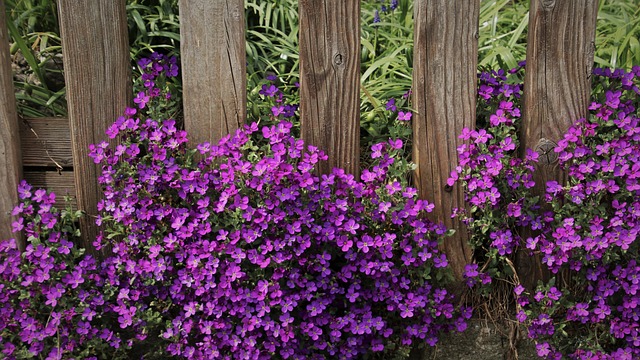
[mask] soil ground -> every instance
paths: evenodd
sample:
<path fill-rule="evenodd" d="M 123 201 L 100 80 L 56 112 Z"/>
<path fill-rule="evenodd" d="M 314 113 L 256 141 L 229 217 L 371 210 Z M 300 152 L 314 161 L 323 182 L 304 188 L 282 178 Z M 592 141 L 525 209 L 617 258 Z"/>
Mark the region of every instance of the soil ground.
<path fill-rule="evenodd" d="M 509 347 L 508 329 L 499 328 L 489 322 L 481 320 L 470 320 L 468 329 L 462 333 L 454 333 L 443 336 L 438 344 L 434 349 L 430 350 L 422 360 L 499 360 L 506 359 L 505 354 Z M 535 346 L 531 341 L 526 338 L 526 333 L 521 331 L 521 339 L 518 343 L 517 349 L 518 359 L 523 360 L 530 360 L 539 359 L 536 355 Z"/>

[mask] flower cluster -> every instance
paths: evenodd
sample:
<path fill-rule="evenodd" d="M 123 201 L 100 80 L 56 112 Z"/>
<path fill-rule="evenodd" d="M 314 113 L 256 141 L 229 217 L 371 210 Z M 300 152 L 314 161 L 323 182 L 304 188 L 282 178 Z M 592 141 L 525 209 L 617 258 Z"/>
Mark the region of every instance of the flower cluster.
<path fill-rule="evenodd" d="M 539 236 L 527 240 L 527 247 L 541 253 L 543 262 L 552 272 L 565 279 L 566 285 L 562 292 L 550 285 L 537 290 L 527 314 L 536 316 L 529 336 L 540 340 L 539 355 L 546 358 L 555 358 L 563 354 L 582 359 L 631 359 L 640 357 L 640 328 L 638 324 L 640 296 L 639 287 L 640 276 L 639 251 L 637 239 L 640 227 L 640 120 L 638 113 L 640 102 L 638 83 L 640 67 L 635 67 L 631 72 L 598 69 L 594 71 L 595 92 L 588 119 L 579 119 L 566 133 L 555 149 L 558 154 L 559 166 L 568 173 L 565 183 L 551 181 L 546 184 L 545 201 L 552 204 L 552 212 L 547 213 Z M 570 271 L 570 276 L 563 275 L 563 270 Z"/>
<path fill-rule="evenodd" d="M 23 231 L 28 243 L 24 252 L 20 254 L 15 239 L 0 241 L 0 357 L 4 359 L 22 359 L 35 357 L 48 360 L 78 357 L 98 359 L 94 355 L 109 354 L 109 358 L 117 358 L 120 354 L 121 340 L 109 327 L 108 321 L 99 319 L 105 299 L 96 284 L 99 280 L 98 267 L 93 258 L 74 246 L 74 241 L 78 239 L 79 233 L 75 226 L 80 212 L 60 211 L 54 207 L 55 195 L 40 189 L 36 190 L 23 181 L 18 190 L 21 202 L 12 212 L 19 219 L 12 224 L 15 231 Z"/>
<path fill-rule="evenodd" d="M 226 358 L 287 359 L 356 358 L 367 352 L 405 354 L 410 346 L 435 345 L 441 331 L 464 330 L 471 311 L 454 307 L 452 295 L 443 287 L 448 273 L 446 256 L 438 250 L 438 243 L 448 233 L 444 227 L 425 218 L 434 205 L 417 198 L 417 192 L 390 175 L 405 144 L 400 140 L 388 140 L 372 146 L 372 163 L 358 179 L 338 168 L 321 176 L 314 167 L 327 158 L 322 151 L 294 137 L 292 123 L 278 119 L 281 114 L 271 113 L 268 127 L 252 123 L 214 144 L 203 143 L 189 149 L 187 135 L 173 119 L 153 120 L 169 97 L 161 83 L 178 71 L 173 60 L 155 56 L 138 64 L 148 71 L 134 108 L 128 108 L 107 131 L 109 138 L 118 140 L 113 148 L 106 141 L 90 147 L 90 157 L 103 168 L 99 180 L 105 193 L 98 205 L 97 225 L 102 229 L 93 246 L 108 254 L 99 264 L 72 244 L 81 234 L 73 227 L 78 215 L 53 209 L 54 195 L 21 184 L 20 192 L 23 202 L 14 212 L 23 217 L 14 224 L 16 230 L 25 230 L 30 243 L 22 258 L 13 240 L 0 244 L 0 310 L 3 355 L 9 359 L 40 356 L 50 359 L 93 356 L 103 358 L 144 357 L 202 359 Z M 277 88 L 265 83 L 260 95 L 284 104 Z"/>
<path fill-rule="evenodd" d="M 361 152 L 366 155 L 369 146 L 373 149 L 374 154 L 384 141 L 390 138 L 402 141 L 403 146 L 393 150 L 394 161 L 388 170 L 388 177 L 397 179 L 402 185 L 409 185 L 408 176 L 415 167 L 411 160 L 411 136 L 412 132 L 411 125 L 412 114 L 411 105 L 411 90 L 409 90 L 396 98 L 389 98 L 386 102 L 369 112 L 364 121 L 364 127 L 368 133 L 367 137 L 368 141 L 362 144 L 363 148 Z M 360 159 L 362 164 L 373 166 L 377 157 L 373 157 Z"/>
<path fill-rule="evenodd" d="M 263 103 L 271 104 L 271 119 L 274 121 L 285 119 L 289 119 L 295 117 L 299 107 L 298 103 L 291 103 L 290 99 L 285 96 L 285 92 L 289 88 L 281 89 L 277 84 L 277 77 L 274 75 L 269 75 L 265 78 L 268 82 L 262 85 L 258 95 L 262 95 Z M 293 85 L 296 90 L 299 88 L 299 83 L 297 82 Z"/>
<path fill-rule="evenodd" d="M 436 344 L 439 331 L 465 328 L 464 318 L 456 314 L 451 295 L 438 284 L 448 263 L 436 245 L 446 229 L 423 218 L 434 206 L 416 198 L 416 191 L 388 179 L 385 173 L 395 160 L 388 153 L 403 147 L 400 140 L 375 145 L 372 153 L 378 164 L 364 171 L 360 180 L 336 168 L 331 174 L 319 176 L 313 171 L 316 164 L 327 158 L 320 150 L 290 136 L 292 124 L 284 122 L 261 129 L 254 123 L 222 139 L 217 145 L 199 144 L 196 152 L 186 150 L 186 133 L 176 129 L 174 121 L 141 121 L 132 117 L 118 121 L 118 135 L 124 140 L 115 150 L 99 144 L 91 155 L 104 166 L 100 180 L 106 190 L 98 222 L 104 227 L 115 256 L 106 260 L 105 287 L 120 295 L 114 310 L 123 329 L 140 320 L 151 331 L 147 318 L 160 317 L 156 322 L 169 354 L 189 358 L 214 358 L 233 353 L 239 358 L 353 358 L 362 353 L 395 350 L 416 343 Z"/>
<path fill-rule="evenodd" d="M 469 264 L 466 273 L 468 284 L 487 283 L 485 272 L 495 278 L 511 277 L 511 282 L 518 282 L 510 258 L 519 249 L 540 255 L 543 263 L 554 276 L 530 295 L 520 284 L 514 287 L 517 310 L 516 318 L 527 325 L 529 337 L 536 340 L 538 356 L 548 359 L 558 359 L 564 356 L 581 359 L 631 359 L 640 357 L 638 277 L 640 273 L 637 239 L 640 228 L 639 178 L 640 174 L 640 122 L 637 109 L 640 104 L 637 78 L 640 74 L 640 66 L 630 72 L 595 69 L 594 74 L 594 100 L 590 107 L 591 118 L 578 120 L 567 132 L 554 150 L 558 155 L 559 165 L 566 173 L 565 182 L 551 181 L 546 184 L 546 192 L 541 198 L 532 194 L 534 163 L 538 155 L 530 150 L 518 151 L 519 101 L 521 91 L 520 68 L 509 71 L 485 72 L 480 74 L 479 95 L 479 129 L 463 131 L 461 137 L 467 142 L 459 148 L 459 166 L 451 175 L 449 185 L 461 180 L 471 212 L 457 211 L 471 230 L 471 245 L 479 265 Z M 522 229 L 533 235 L 525 239 L 519 237 Z"/>
<path fill-rule="evenodd" d="M 457 209 L 456 213 L 468 227 L 470 232 L 469 242 L 474 252 L 474 258 L 482 271 L 478 272 L 478 268 L 471 265 L 466 268 L 467 285 L 472 286 L 480 279 L 484 285 L 490 283 L 490 277 L 513 276 L 513 270 L 503 259 L 512 257 L 522 241 L 516 228 L 533 223 L 538 223 L 542 220 L 531 211 L 535 209 L 536 199 L 530 196 L 530 190 L 534 184 L 532 177 L 533 165 L 537 160 L 537 153 L 527 149 L 523 160 L 518 155 L 519 140 L 518 135 L 521 112 L 519 106 L 523 85 L 518 81 L 522 76 L 524 62 L 517 68 L 507 71 L 484 71 L 479 74 L 478 99 L 478 117 L 479 129 L 464 129 L 459 137 L 465 142 L 458 147 L 458 166 L 452 171 L 447 183 L 452 187 L 458 180 L 464 188 L 465 201 L 469 206 L 468 214 L 464 209 Z"/>
<path fill-rule="evenodd" d="M 168 109 L 176 109 L 181 99 L 176 99 L 174 94 L 180 94 L 178 86 L 173 80 L 177 78 L 179 71 L 176 56 L 168 56 L 154 51 L 148 58 L 142 58 L 137 61 L 138 69 L 140 72 L 140 77 L 135 80 L 134 88 L 138 89 L 133 101 L 138 109 L 146 109 L 149 116 L 154 117 L 163 115 Z M 158 97 L 163 97 L 162 101 L 152 101 Z"/>

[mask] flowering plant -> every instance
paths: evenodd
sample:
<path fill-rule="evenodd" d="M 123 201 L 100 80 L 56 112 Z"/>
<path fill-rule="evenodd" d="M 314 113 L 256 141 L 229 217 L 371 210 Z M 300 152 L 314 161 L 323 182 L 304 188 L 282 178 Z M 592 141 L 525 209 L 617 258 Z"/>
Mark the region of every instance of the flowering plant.
<path fill-rule="evenodd" d="M 84 255 L 84 250 L 74 246 L 74 242 L 79 239 L 80 234 L 75 225 L 81 213 L 67 210 L 60 211 L 54 207 L 55 194 L 33 188 L 23 181 L 18 190 L 21 202 L 12 213 L 19 218 L 13 225 L 14 231 L 23 231 L 28 243 L 24 252 L 20 253 L 15 239 L 0 241 L 0 357 L 4 359 L 26 359 L 36 357 L 49 360 L 76 357 L 90 359 L 102 355 L 106 358 L 121 359 L 123 343 L 117 333 L 111 330 L 108 316 L 103 318 L 105 298 L 97 286 L 99 279 L 98 265 L 90 255 Z"/>
<path fill-rule="evenodd" d="M 546 185 L 546 192 L 541 199 L 531 194 L 533 163 L 538 155 L 526 149 L 524 160 L 517 159 L 518 103 L 520 84 L 508 84 L 508 74 L 504 72 L 483 73 L 480 77 L 479 95 L 488 101 L 482 110 L 488 110 L 489 128 L 476 130 L 465 130 L 461 136 L 470 143 L 460 147 L 460 165 L 452 174 L 450 183 L 461 180 L 471 207 L 469 216 L 461 212 L 471 231 L 471 244 L 485 274 L 474 264 L 468 266 L 469 285 L 473 285 L 489 276 L 496 278 L 511 278 L 517 309 L 516 319 L 528 326 L 528 336 L 536 340 L 538 356 L 556 360 L 564 356 L 583 359 L 631 359 L 640 356 L 640 342 L 638 338 L 638 247 L 636 239 L 640 228 L 640 211 L 638 179 L 640 146 L 638 110 L 640 90 L 637 83 L 640 67 L 636 67 L 630 72 L 595 69 L 594 100 L 590 107 L 591 118 L 578 120 L 567 132 L 554 151 L 558 154 L 559 166 L 567 173 L 565 182 L 550 181 Z M 518 250 L 541 254 L 542 262 L 554 275 L 546 284 L 540 284 L 533 297 L 517 281 L 517 276 L 509 258 Z M 518 235 L 523 228 L 534 235 L 525 239 Z M 549 211 L 542 210 L 540 204 L 546 203 Z M 518 68 L 509 73 L 518 74 Z"/>
<path fill-rule="evenodd" d="M 411 345 L 435 345 L 441 331 L 464 330 L 471 309 L 455 309 L 452 296 L 443 286 L 448 276 L 447 257 L 437 249 L 447 230 L 425 218 L 434 206 L 417 198 L 416 191 L 389 175 L 399 166 L 396 160 L 403 148 L 402 140 L 389 140 L 372 146 L 372 163 L 359 180 L 339 169 L 319 176 L 313 168 L 327 157 L 321 151 L 292 136 L 293 125 L 272 112 L 261 128 L 254 122 L 213 144 L 203 143 L 189 149 L 187 135 L 174 120 L 156 117 L 170 96 L 164 77 L 176 75 L 175 60 L 158 55 L 138 63 L 145 75 L 144 85 L 136 96 L 136 108 L 129 108 L 106 132 L 118 144 L 112 148 L 105 142 L 91 146 L 90 156 L 103 167 L 99 180 L 104 190 L 96 222 L 102 229 L 93 246 L 112 252 L 98 264 L 73 247 L 71 240 L 79 236 L 69 212 L 58 213 L 50 207 L 54 196 L 22 184 L 23 203 L 15 211 L 30 217 L 16 223 L 17 230 L 26 225 L 30 243 L 22 265 L 14 241 L 1 243 L 3 320 L 15 318 L 2 328 L 4 351 L 11 359 L 47 354 L 52 359 L 91 355 L 108 358 L 143 355 L 147 358 L 256 358 L 261 359 L 354 358 L 367 353 L 405 355 Z M 37 315 L 34 334 L 23 332 L 18 325 Z M 263 96 L 280 105 L 278 91 L 265 84 Z M 62 298 L 55 290 L 67 287 Z M 30 205 L 36 201 L 42 209 Z"/>
<path fill-rule="evenodd" d="M 524 67 L 524 61 L 518 67 L 508 71 L 484 71 L 479 74 L 478 99 L 478 130 L 464 129 L 459 137 L 466 142 L 458 147 L 458 165 L 451 173 L 447 184 L 452 187 L 459 180 L 465 191 L 465 200 L 470 209 L 457 209 L 455 215 L 459 216 L 468 227 L 469 235 L 469 243 L 474 253 L 475 263 L 467 265 L 465 275 L 468 286 L 473 286 L 480 281 L 485 292 L 491 289 L 491 279 L 509 279 L 516 275 L 511 261 L 522 241 L 518 228 L 525 225 L 539 223 L 541 218 L 535 214 L 538 198 L 532 195 L 530 190 L 534 185 L 532 175 L 533 163 L 537 161 L 537 153 L 527 150 L 523 159 L 519 155 L 520 102 Z"/>
<path fill-rule="evenodd" d="M 639 289 L 640 267 L 637 262 L 640 255 L 637 239 L 640 228 L 640 122 L 638 110 L 640 103 L 638 80 L 640 67 L 634 67 L 633 71 L 598 69 L 594 70 L 596 91 L 590 108 L 590 118 L 576 121 L 555 148 L 560 166 L 568 174 L 565 183 L 551 181 L 546 184 L 545 201 L 552 205 L 552 212 L 546 213 L 540 235 L 527 240 L 527 248 L 540 252 L 543 257 L 542 261 L 563 283 L 559 289 L 554 282 L 538 289 L 532 299 L 527 299 L 522 293 L 518 294 L 522 305 L 531 304 L 522 311 L 520 318 L 530 317 L 529 336 L 538 340 L 538 353 L 542 358 L 557 359 L 563 354 L 582 359 L 631 359 L 640 357 L 640 329 L 638 324 L 640 295 Z"/>
<path fill-rule="evenodd" d="M 142 321 L 146 333 L 158 332 L 169 354 L 189 358 L 216 358 L 232 353 L 239 358 L 353 358 L 366 352 L 399 351 L 415 342 L 435 345 L 440 331 L 463 330 L 470 310 L 457 314 L 451 295 L 442 287 L 448 261 L 436 246 L 447 230 L 424 217 L 434 206 L 417 198 L 417 191 L 387 177 L 387 170 L 393 166 L 395 154 L 402 148 L 402 141 L 393 140 L 373 146 L 374 166 L 364 170 L 360 180 L 339 169 L 321 177 L 314 172 L 315 165 L 327 157 L 320 151 L 291 136 L 292 124 L 285 121 L 260 129 L 255 122 L 220 140 L 216 146 L 206 142 L 188 150 L 186 133 L 176 127 L 175 120 L 140 120 L 138 110 L 130 109 L 110 128 L 109 137 L 123 139 L 113 150 L 105 142 L 94 147 L 91 156 L 104 167 L 100 180 L 105 190 L 105 199 L 99 205 L 98 223 L 104 228 L 103 242 L 113 248 L 114 256 L 105 260 L 105 291 L 119 294 L 116 306 L 112 306 L 123 328 Z M 265 84 L 265 95 L 273 89 Z"/>

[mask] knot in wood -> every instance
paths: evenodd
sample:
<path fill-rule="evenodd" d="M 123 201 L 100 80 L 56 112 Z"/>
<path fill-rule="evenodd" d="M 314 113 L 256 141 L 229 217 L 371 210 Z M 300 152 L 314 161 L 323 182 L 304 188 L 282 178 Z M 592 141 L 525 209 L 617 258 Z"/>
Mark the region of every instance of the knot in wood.
<path fill-rule="evenodd" d="M 335 54 L 333 60 L 334 65 L 339 66 L 343 64 L 343 55 L 339 53 L 337 54 Z"/>
<path fill-rule="evenodd" d="M 556 162 L 558 158 L 558 154 L 554 150 L 557 145 L 556 143 L 552 141 L 545 138 L 541 138 L 538 142 L 534 149 L 539 155 L 539 161 L 541 164 L 548 165 L 552 164 Z"/>
<path fill-rule="evenodd" d="M 543 0 L 542 3 L 543 8 L 547 10 L 548 10 L 552 9 L 555 5 L 556 1 L 554 0 Z"/>
<path fill-rule="evenodd" d="M 233 19 L 237 21 L 241 19 L 241 15 L 240 10 L 238 5 L 235 5 L 231 10 L 231 15 Z"/>

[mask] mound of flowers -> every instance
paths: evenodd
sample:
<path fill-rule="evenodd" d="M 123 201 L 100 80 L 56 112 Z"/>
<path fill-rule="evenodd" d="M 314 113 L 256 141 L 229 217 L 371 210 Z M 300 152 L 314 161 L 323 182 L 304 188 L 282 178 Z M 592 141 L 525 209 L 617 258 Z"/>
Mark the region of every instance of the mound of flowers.
<path fill-rule="evenodd" d="M 595 69 L 593 96 L 589 119 L 579 119 L 567 132 L 554 150 L 558 159 L 558 166 L 567 174 L 564 182 L 551 181 L 546 184 L 546 192 L 540 197 L 532 193 L 534 164 L 537 160 L 537 154 L 527 149 L 523 160 L 518 158 L 519 104 L 521 86 L 512 76 L 521 72 L 520 68 L 507 72 L 485 72 L 480 77 L 480 110 L 490 122 L 486 129 L 466 130 L 461 136 L 469 142 L 460 148 L 460 165 L 452 175 L 450 182 L 461 181 L 471 210 L 464 218 L 472 232 L 471 244 L 480 263 L 468 266 L 469 285 L 476 285 L 480 276 L 518 280 L 511 263 L 517 250 L 537 254 L 553 276 L 530 293 L 521 284 L 514 287 L 518 320 L 527 325 L 529 337 L 536 340 L 538 356 L 547 359 L 559 359 L 564 356 L 577 359 L 634 359 L 640 357 L 638 278 L 640 274 L 638 236 L 640 229 L 640 122 L 638 108 L 640 101 L 638 82 L 640 67 L 634 67 L 632 71 Z M 523 228 L 533 237 L 521 238 Z"/>
<path fill-rule="evenodd" d="M 145 89 L 136 96 L 138 109 L 129 108 L 106 132 L 116 146 L 103 142 L 91 147 L 91 158 L 103 168 L 99 180 L 104 190 L 96 222 L 102 230 L 94 245 L 109 255 L 97 262 L 72 245 L 80 235 L 74 226 L 74 217 L 52 207 L 53 195 L 21 185 L 22 202 L 14 213 L 23 217 L 15 225 L 18 230 L 26 224 L 29 246 L 22 256 L 13 240 L 2 243 L 0 255 L 1 328 L 3 351 L 7 359 L 45 356 L 49 359 L 91 356 L 98 358 L 126 358 L 133 353 L 146 358 L 229 359 L 352 359 L 367 353 L 407 353 L 410 346 L 435 345 L 441 331 L 464 330 L 471 310 L 455 308 L 452 295 L 443 287 L 448 274 L 446 256 L 437 249 L 447 230 L 425 218 L 434 206 L 417 198 L 416 189 L 406 187 L 388 175 L 403 141 L 391 140 L 373 146 L 373 165 L 357 178 L 337 168 L 330 174 L 318 175 L 314 168 L 327 155 L 291 135 L 292 124 L 283 120 L 267 127 L 252 123 L 214 144 L 204 143 L 190 148 L 186 132 L 177 128 L 175 120 L 144 118 L 144 111 L 157 113 L 167 98 L 162 76 L 175 73 L 175 62 L 161 55 L 138 63 L 145 71 Z"/>
<path fill-rule="evenodd" d="M 36 357 L 48 360 L 74 358 L 97 359 L 96 354 L 106 354 L 106 358 L 118 358 L 122 355 L 121 348 L 126 346 L 117 334 L 109 319 L 106 303 L 110 297 L 102 292 L 98 285 L 101 281 L 99 266 L 95 259 L 74 245 L 80 235 L 76 225 L 81 212 L 60 211 L 54 207 L 56 196 L 41 189 L 35 190 L 23 180 L 18 189 L 21 202 L 12 213 L 19 218 L 13 225 L 15 231 L 23 231 L 28 243 L 24 252 L 19 251 L 16 239 L 0 241 L 0 359 L 28 359 Z"/>
<path fill-rule="evenodd" d="M 552 204 L 552 211 L 544 214 L 545 220 L 539 236 L 529 239 L 526 246 L 541 253 L 543 262 L 560 279 L 536 291 L 527 312 L 523 311 L 520 317 L 531 316 L 530 336 L 539 340 L 538 355 L 553 360 L 564 354 L 581 359 L 634 359 L 640 357 L 639 301 L 640 251 L 637 239 L 640 228 L 640 122 L 638 110 L 640 101 L 637 76 L 640 76 L 640 66 L 630 72 L 597 69 L 594 73 L 598 91 L 590 107 L 591 117 L 577 121 L 568 131 L 555 149 L 561 168 L 567 172 L 567 181 L 563 184 L 553 181 L 546 184 L 545 201 Z"/>
<path fill-rule="evenodd" d="M 237 353 L 239 358 L 313 358 L 352 357 L 365 352 L 399 348 L 417 341 L 435 344 L 439 332 L 454 328 L 464 329 L 464 321 L 454 311 L 451 295 L 438 284 L 448 263 L 436 246 L 446 230 L 423 217 L 434 206 L 416 198 L 416 191 L 386 178 L 387 169 L 394 161 L 391 155 L 402 143 L 393 141 L 376 147 L 377 166 L 364 171 L 360 181 L 338 169 L 327 175 L 316 176 L 313 166 L 327 156 L 290 135 L 291 123 L 284 122 L 259 130 L 255 123 L 221 140 L 218 145 L 200 144 L 195 152 L 186 149 L 186 133 L 176 130 L 173 121 L 156 122 L 122 118 L 118 123 L 118 134 L 126 140 L 113 151 L 99 145 L 92 156 L 105 165 L 101 180 L 106 190 L 99 222 L 115 240 L 109 242 L 116 256 L 104 262 L 111 269 L 105 285 L 121 294 L 117 310 L 123 326 L 131 325 L 133 312 L 141 318 L 159 316 L 168 353 L 189 358 L 215 358 L 224 354 Z"/>

